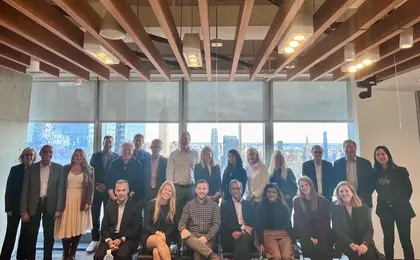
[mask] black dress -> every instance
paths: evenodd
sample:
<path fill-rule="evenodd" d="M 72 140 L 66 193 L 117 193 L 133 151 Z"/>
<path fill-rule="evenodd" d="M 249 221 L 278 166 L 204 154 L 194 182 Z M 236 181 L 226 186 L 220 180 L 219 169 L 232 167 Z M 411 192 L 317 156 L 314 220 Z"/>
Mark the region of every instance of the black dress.
<path fill-rule="evenodd" d="M 200 163 L 195 165 L 194 174 L 194 178 L 196 183 L 201 179 L 203 179 L 207 181 L 209 185 L 209 189 L 208 196 L 212 196 L 216 193 L 221 191 L 221 174 L 219 165 L 216 165 L 212 167 L 210 172 L 209 169 L 205 166 L 204 168 Z"/>
<path fill-rule="evenodd" d="M 145 229 L 144 240 L 144 244 L 146 243 L 149 236 L 154 235 L 158 231 L 164 233 L 166 237 L 166 242 L 168 245 L 172 242 L 177 241 L 177 229 L 173 221 L 170 221 L 167 217 L 170 209 L 169 204 L 161 205 L 160 208 L 159 216 L 156 222 L 154 224 L 153 218 L 155 211 L 155 207 L 156 199 L 153 199 L 148 202 L 146 210 L 144 225 Z"/>

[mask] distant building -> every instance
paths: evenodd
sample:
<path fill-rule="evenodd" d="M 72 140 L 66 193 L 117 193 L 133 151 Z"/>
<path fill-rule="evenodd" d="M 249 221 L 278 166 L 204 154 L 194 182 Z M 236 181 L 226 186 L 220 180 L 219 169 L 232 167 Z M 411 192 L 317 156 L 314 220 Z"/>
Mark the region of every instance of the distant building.
<path fill-rule="evenodd" d="M 218 138 L 218 130 L 214 128 L 212 129 L 211 130 L 211 147 L 213 151 L 214 156 L 213 156 L 216 161 L 220 160 L 219 159 L 219 155 Z"/>
<path fill-rule="evenodd" d="M 323 152 L 324 150 L 323 156 L 324 160 L 328 160 L 329 156 L 328 151 L 328 146 L 327 133 L 325 130 L 323 133 Z"/>
<path fill-rule="evenodd" d="M 283 151 L 283 141 L 277 141 L 276 145 L 276 149 L 279 150 Z"/>

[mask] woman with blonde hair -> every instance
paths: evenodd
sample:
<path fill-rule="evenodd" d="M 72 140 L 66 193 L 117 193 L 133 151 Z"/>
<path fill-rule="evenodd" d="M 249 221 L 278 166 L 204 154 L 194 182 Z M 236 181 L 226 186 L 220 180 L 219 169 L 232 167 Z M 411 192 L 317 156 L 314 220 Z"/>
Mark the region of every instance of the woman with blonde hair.
<path fill-rule="evenodd" d="M 7 215 L 7 224 L 6 233 L 0 256 L 0 259 L 11 259 L 18 228 L 20 222 L 22 223 L 16 256 L 17 259 L 26 259 L 25 253 L 26 247 L 27 228 L 27 223 L 22 222 L 21 221 L 20 208 L 20 201 L 22 188 L 26 167 L 32 164 L 36 161 L 36 150 L 30 147 L 23 149 L 19 157 L 20 164 L 11 167 L 6 186 L 5 197 L 5 211 Z"/>
<path fill-rule="evenodd" d="M 270 165 L 269 167 L 270 179 L 269 178 L 270 183 L 276 183 L 280 190 L 283 194 L 290 211 L 290 215 L 292 212 L 293 203 L 293 199 L 297 194 L 298 188 L 295 175 L 292 169 L 288 168 L 285 159 L 283 152 L 280 150 L 275 150 L 272 155 Z"/>
<path fill-rule="evenodd" d="M 206 180 L 209 185 L 208 197 L 217 202 L 218 202 L 221 196 L 221 173 L 219 165 L 215 162 L 214 157 L 213 151 L 209 146 L 205 146 L 201 151 L 200 159 L 200 163 L 195 165 L 194 174 L 195 183 L 196 182 L 202 179 Z"/>
<path fill-rule="evenodd" d="M 55 236 L 62 239 L 63 249 L 63 259 L 67 259 L 71 260 L 76 259 L 75 257 L 76 251 L 82 235 L 85 234 L 87 229 L 92 229 L 91 208 L 94 191 L 94 176 L 93 169 L 89 164 L 83 149 L 77 148 L 74 152 L 71 159 L 71 163 L 63 167 L 63 171 L 64 185 L 65 189 L 59 195 L 57 209 L 62 212 L 61 217 L 56 219 L 55 228 L 54 232 Z"/>
<path fill-rule="evenodd" d="M 313 183 L 310 178 L 306 176 L 302 176 L 298 181 L 299 189 L 299 195 L 295 197 L 293 202 L 294 212 L 294 228 L 297 236 L 298 236 L 302 246 L 303 255 L 313 260 L 322 260 L 333 259 L 328 255 L 331 251 L 332 247 L 330 236 L 331 232 L 330 223 L 330 213 L 328 201 L 322 196 L 317 194 Z"/>
<path fill-rule="evenodd" d="M 174 218 L 176 211 L 176 192 L 174 184 L 166 180 L 161 186 L 155 199 L 153 199 L 148 202 L 145 214 L 145 223 L 144 223 L 146 235 L 145 242 L 146 240 L 146 246 L 148 250 L 152 251 L 153 255 L 153 259 L 162 260 L 170 260 L 171 256 L 169 246 L 170 242 L 176 241 L 176 233 L 177 229 L 174 222 Z"/>
<path fill-rule="evenodd" d="M 253 148 L 249 148 L 247 151 L 247 158 L 248 164 L 245 169 L 247 174 L 247 189 L 245 194 L 247 199 L 254 203 L 259 202 L 263 194 L 264 189 L 269 181 L 269 174 L 267 166 L 262 162 L 259 153 L 257 149 Z"/>
<path fill-rule="evenodd" d="M 332 208 L 332 223 L 333 231 L 335 235 L 336 247 L 339 251 L 346 255 L 351 260 L 367 260 L 384 259 L 383 255 L 377 251 L 373 238 L 373 233 L 374 233 L 371 216 L 371 211 L 366 205 L 362 203 L 353 186 L 344 181 L 338 184 L 335 190 L 335 195 L 337 199 Z"/>

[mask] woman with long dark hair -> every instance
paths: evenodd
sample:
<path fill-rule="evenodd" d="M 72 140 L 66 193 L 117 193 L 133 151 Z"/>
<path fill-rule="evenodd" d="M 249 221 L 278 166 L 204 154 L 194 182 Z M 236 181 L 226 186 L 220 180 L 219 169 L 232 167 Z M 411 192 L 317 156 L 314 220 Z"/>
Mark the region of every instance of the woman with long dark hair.
<path fill-rule="evenodd" d="M 286 203 L 283 195 L 276 184 L 267 184 L 264 189 L 261 201 L 258 203 L 256 210 L 256 231 L 261 253 L 265 253 L 265 254 L 269 260 L 274 259 L 272 260 L 282 259 L 287 260 L 294 259 L 294 252 L 292 243 L 293 233 L 289 211 L 289 209 Z"/>
<path fill-rule="evenodd" d="M 243 162 L 240 155 L 238 151 L 234 149 L 230 149 L 228 153 L 228 164 L 224 171 L 223 175 L 222 184 L 222 193 L 225 200 L 229 198 L 230 197 L 229 186 L 230 182 L 235 179 L 241 182 L 242 184 L 243 189 L 242 194 L 242 196 L 244 192 L 247 186 L 246 187 L 247 181 L 247 176 L 246 171 L 243 167 Z"/>
<path fill-rule="evenodd" d="M 324 260 L 333 259 L 328 255 L 331 251 L 332 247 L 330 236 L 331 232 L 330 223 L 330 214 L 329 203 L 323 196 L 318 195 L 310 178 L 306 176 L 302 176 L 298 181 L 299 191 L 299 195 L 295 197 L 293 202 L 294 210 L 294 227 L 296 236 L 298 236 L 302 246 L 303 255 L 313 260 Z"/>
<path fill-rule="evenodd" d="M 93 168 L 89 165 L 84 150 L 79 148 L 74 151 L 71 159 L 71 163 L 63 167 L 63 174 L 65 190 L 59 193 L 57 209 L 62 212 L 61 216 L 56 220 L 54 233 L 55 237 L 61 238 L 63 246 L 63 260 L 72 260 L 76 259 L 75 254 L 82 235 L 85 234 L 87 229 L 92 229 L 91 208 L 94 190 L 94 177 Z"/>
<path fill-rule="evenodd" d="M 384 236 L 384 249 L 387 260 L 394 260 L 394 227 L 396 223 L 400 240 L 403 250 L 405 260 L 415 260 L 414 252 L 411 240 L 411 219 L 415 217 L 415 213 L 411 205 L 410 200 L 413 191 L 412 186 L 407 169 L 396 165 L 388 148 L 384 146 L 378 146 L 374 152 L 374 168 L 378 176 L 378 182 L 377 187 L 378 199 L 376 213 L 379 216 Z"/>

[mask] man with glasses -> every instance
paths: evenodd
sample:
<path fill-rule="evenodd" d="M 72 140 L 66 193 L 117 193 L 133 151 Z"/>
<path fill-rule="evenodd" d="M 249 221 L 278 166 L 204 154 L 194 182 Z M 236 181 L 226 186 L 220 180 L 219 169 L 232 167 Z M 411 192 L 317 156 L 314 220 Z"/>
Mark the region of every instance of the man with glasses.
<path fill-rule="evenodd" d="M 302 174 L 310 178 L 311 179 L 318 194 L 323 195 L 327 200 L 331 202 L 333 193 L 335 186 L 335 179 L 333 171 L 333 164 L 323 159 L 323 150 L 322 146 L 318 145 L 314 145 L 311 150 L 314 159 L 307 161 L 302 164 Z"/>

